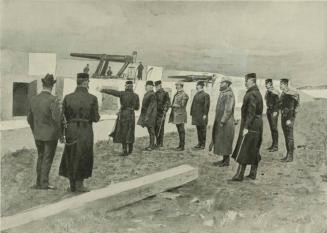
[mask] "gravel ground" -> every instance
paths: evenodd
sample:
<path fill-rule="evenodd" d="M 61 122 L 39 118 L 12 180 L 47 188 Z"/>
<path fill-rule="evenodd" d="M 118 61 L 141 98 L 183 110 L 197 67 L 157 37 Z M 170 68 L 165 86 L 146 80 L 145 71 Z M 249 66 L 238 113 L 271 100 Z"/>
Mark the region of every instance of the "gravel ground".
<path fill-rule="evenodd" d="M 199 152 L 191 149 L 196 140 L 196 134 L 194 130 L 187 131 L 188 149 L 182 153 L 175 152 L 172 148 L 176 146 L 177 135 L 173 133 L 166 136 L 165 146 L 163 150 L 152 152 L 142 152 L 142 148 L 148 143 L 146 138 L 137 139 L 135 153 L 127 158 L 119 158 L 120 146 L 109 142 L 96 143 L 95 150 L 94 176 L 86 182 L 91 189 L 101 188 L 109 184 L 131 179 L 183 164 L 189 164 L 199 168 L 200 177 L 195 181 L 179 188 L 133 204 L 115 211 L 107 211 L 103 208 L 94 210 L 74 210 L 17 228 L 5 232 L 30 233 L 52 232 L 57 233 L 67 232 L 94 233 L 124 233 L 129 232 L 146 233 L 165 232 L 191 233 L 214 232 L 246 232 L 253 233 L 260 232 L 289 233 L 294 232 L 327 233 L 327 205 L 326 182 L 322 182 L 320 175 L 326 171 L 325 158 L 320 132 L 315 128 L 313 123 L 319 120 L 321 109 L 327 109 L 327 101 L 317 101 L 310 103 L 305 103 L 301 108 L 296 121 L 296 129 L 295 138 L 297 147 L 294 163 L 283 163 L 279 161 L 284 152 L 284 145 L 283 136 L 280 129 L 280 151 L 274 154 L 266 152 L 265 148 L 269 146 L 270 136 L 267 123 L 265 118 L 264 139 L 262 149 L 263 160 L 260 164 L 257 181 L 247 180 L 241 183 L 234 183 L 229 180 L 235 172 L 237 165 L 233 162 L 229 168 L 219 168 L 212 166 L 212 162 L 217 160 L 218 156 L 213 155 L 206 151 Z M 36 206 L 54 202 L 73 195 L 66 192 L 68 182 L 57 175 L 62 150 L 58 150 L 51 173 L 51 183 L 59 188 L 54 191 L 39 191 L 30 189 L 34 178 L 33 168 L 36 155 L 36 150 L 24 150 L 4 156 L 1 165 L 2 191 L 1 195 L 2 209 L 2 216 L 11 215 Z M 208 135 L 212 134 L 209 129 Z"/>

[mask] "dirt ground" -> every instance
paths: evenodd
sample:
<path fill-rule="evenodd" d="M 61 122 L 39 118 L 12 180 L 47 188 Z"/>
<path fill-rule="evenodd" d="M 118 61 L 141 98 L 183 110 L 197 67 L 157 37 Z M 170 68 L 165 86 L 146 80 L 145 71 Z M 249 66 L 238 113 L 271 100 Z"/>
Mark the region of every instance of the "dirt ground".
<path fill-rule="evenodd" d="M 270 153 L 265 150 L 270 144 L 270 135 L 266 118 L 264 128 L 264 139 L 261 152 L 263 159 L 259 166 L 258 178 L 254 181 L 246 180 L 240 184 L 229 181 L 238 167 L 234 161 L 229 168 L 219 168 L 212 166 L 212 162 L 221 159 L 206 151 L 195 151 L 190 148 L 196 143 L 196 134 L 194 130 L 187 131 L 187 150 L 180 154 L 171 149 L 176 146 L 177 134 L 167 134 L 165 142 L 166 146 L 163 150 L 151 152 L 142 152 L 142 148 L 148 143 L 146 138 L 137 139 L 135 153 L 127 158 L 119 158 L 120 145 L 115 145 L 111 142 L 100 142 L 95 145 L 95 161 L 93 177 L 86 182 L 91 189 L 103 187 L 109 184 L 131 179 L 183 164 L 189 164 L 199 168 L 199 178 L 193 182 L 155 197 L 149 198 L 114 211 L 107 211 L 103 209 L 69 211 L 62 214 L 6 231 L 12 233 L 42 233 L 46 232 L 57 233 L 126 233 L 130 232 L 143 233 L 172 233 L 200 233 L 207 232 L 250 233 L 263 232 L 286 233 L 327 233 L 327 183 L 322 181 L 320 175 L 326 173 L 325 156 L 319 133 L 312 125 L 318 121 L 320 109 L 327 109 L 327 101 L 317 101 L 303 104 L 296 120 L 295 140 L 297 147 L 294 163 L 283 163 L 279 161 L 285 152 L 282 132 L 280 129 L 280 149 L 278 153 Z M 62 150 L 58 150 L 51 173 L 51 183 L 59 188 L 54 191 L 39 191 L 30 189 L 34 179 L 33 164 L 36 157 L 36 150 L 24 150 L 2 157 L 1 170 L 2 185 L 1 206 L 2 216 L 11 215 L 36 206 L 54 202 L 73 195 L 66 192 L 68 182 L 57 175 Z M 212 134 L 210 129 L 208 135 Z"/>

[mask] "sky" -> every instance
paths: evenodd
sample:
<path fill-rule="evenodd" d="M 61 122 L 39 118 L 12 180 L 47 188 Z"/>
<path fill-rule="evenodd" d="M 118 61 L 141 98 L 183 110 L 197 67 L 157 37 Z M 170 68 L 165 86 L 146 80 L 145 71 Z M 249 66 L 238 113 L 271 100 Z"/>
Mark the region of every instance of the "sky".
<path fill-rule="evenodd" d="M 243 75 L 248 72 L 256 72 L 261 78 L 291 78 L 298 86 L 327 84 L 327 2 L 175 2 L 146 2 L 136 1 L 130 2 L 93 0 L 89 1 L 77 0 L 48 0 L 44 1 L 14 0 L 3 0 L 1 10 L 1 49 L 5 49 L 22 52 L 45 52 L 56 53 L 58 58 L 69 58 L 69 53 L 74 52 L 119 54 L 130 54 L 136 50 L 139 59 L 148 64 L 160 66 L 170 69 L 216 72 L 228 75 Z"/>

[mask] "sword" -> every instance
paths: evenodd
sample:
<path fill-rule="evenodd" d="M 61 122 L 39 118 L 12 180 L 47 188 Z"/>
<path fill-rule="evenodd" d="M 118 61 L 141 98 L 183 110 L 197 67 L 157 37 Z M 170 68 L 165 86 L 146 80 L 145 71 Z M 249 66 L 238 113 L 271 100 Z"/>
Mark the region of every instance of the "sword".
<path fill-rule="evenodd" d="M 68 124 L 66 118 L 64 114 L 63 115 L 63 134 L 62 143 L 63 143 L 68 146 L 72 145 L 77 143 L 77 140 L 74 141 L 70 143 L 67 142 L 66 137 L 66 129 Z"/>
<path fill-rule="evenodd" d="M 162 127 L 163 124 L 165 120 L 166 114 L 167 113 L 165 113 L 161 120 L 159 127 L 159 128 L 158 132 L 157 137 L 159 137 Z"/>
<path fill-rule="evenodd" d="M 236 162 L 238 158 L 243 144 L 245 137 L 247 134 L 245 134 L 242 138 L 241 145 L 240 143 L 239 149 L 235 160 Z"/>

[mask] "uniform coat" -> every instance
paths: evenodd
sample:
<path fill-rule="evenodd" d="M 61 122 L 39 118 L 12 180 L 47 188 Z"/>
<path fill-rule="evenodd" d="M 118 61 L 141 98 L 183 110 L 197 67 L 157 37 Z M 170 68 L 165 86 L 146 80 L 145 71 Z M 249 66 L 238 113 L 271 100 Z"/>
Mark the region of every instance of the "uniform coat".
<path fill-rule="evenodd" d="M 42 91 L 39 95 L 32 97 L 30 104 L 27 120 L 29 124 L 33 134 L 38 153 L 37 167 L 36 170 L 37 174 L 36 187 L 47 188 L 49 184 L 49 174 L 55 154 L 58 140 L 61 135 L 61 114 L 59 104 L 59 99 L 51 94 L 52 93 L 46 91 Z"/>
<path fill-rule="evenodd" d="M 173 99 L 172 106 L 171 114 L 170 115 L 169 122 L 175 124 L 183 124 L 187 122 L 187 115 L 186 108 L 189 97 L 188 96 L 183 90 L 180 90 L 179 92 L 178 90 Z"/>
<path fill-rule="evenodd" d="M 93 95 L 89 94 L 87 88 L 77 86 L 76 91 L 64 97 L 63 106 L 63 114 L 67 121 L 66 136 L 66 140 L 67 142 L 65 146 L 64 151 L 59 170 L 59 175 L 75 180 L 82 180 L 92 176 L 93 162 L 93 146 L 94 140 L 92 124 L 94 122 L 98 122 L 100 118 L 98 111 L 98 103 L 97 98 Z"/>
<path fill-rule="evenodd" d="M 192 102 L 190 114 L 192 117 L 192 125 L 202 126 L 206 126 L 208 122 L 208 114 L 210 106 L 210 96 L 205 91 L 201 90 L 202 91 L 197 92 L 194 97 Z M 206 119 L 203 119 L 203 116 L 207 116 Z"/>
<path fill-rule="evenodd" d="M 266 113 L 270 129 L 273 143 L 272 144 L 273 147 L 278 147 L 278 124 L 279 104 L 279 94 L 276 90 L 272 89 L 271 90 L 267 90 L 265 97 L 267 109 L 267 111 Z M 274 116 L 274 112 L 278 113 L 276 114 L 278 115 Z"/>
<path fill-rule="evenodd" d="M 129 144 L 134 143 L 135 139 L 135 113 L 139 108 L 139 96 L 135 93 L 134 93 L 132 89 L 128 89 L 124 91 L 119 91 L 111 89 L 102 89 L 102 92 L 119 98 L 121 107 L 116 121 L 116 125 L 113 132 L 109 135 L 113 138 L 113 143 L 125 143 Z"/>
<path fill-rule="evenodd" d="M 250 164 L 254 165 L 258 164 L 261 159 L 260 153 L 260 149 L 262 141 L 263 123 L 262 119 L 263 105 L 263 101 L 262 96 L 257 86 L 256 85 L 249 88 L 244 96 L 241 111 L 241 122 L 239 134 L 236 146 L 233 152 L 232 156 L 238 163 L 243 165 Z M 244 128 L 249 130 L 248 134 L 243 137 L 243 132 Z"/>
<path fill-rule="evenodd" d="M 143 127 L 154 128 L 156 123 L 157 107 L 156 96 L 154 91 L 149 91 L 145 93 L 142 103 L 141 112 L 138 122 L 137 123 L 137 124 Z"/>
<path fill-rule="evenodd" d="M 156 96 L 157 104 L 157 111 L 156 122 L 155 133 L 158 145 L 162 145 L 163 144 L 164 130 L 165 120 L 166 114 L 171 104 L 169 94 L 165 90 L 161 88 L 155 92 Z"/>
<path fill-rule="evenodd" d="M 235 124 L 234 116 L 235 100 L 234 94 L 231 88 L 229 87 L 224 90 L 221 90 L 217 101 L 215 118 L 213 126 L 212 136 L 212 140 L 214 148 L 214 153 L 218 155 L 228 155 L 232 154 L 233 140 L 234 140 Z"/>

